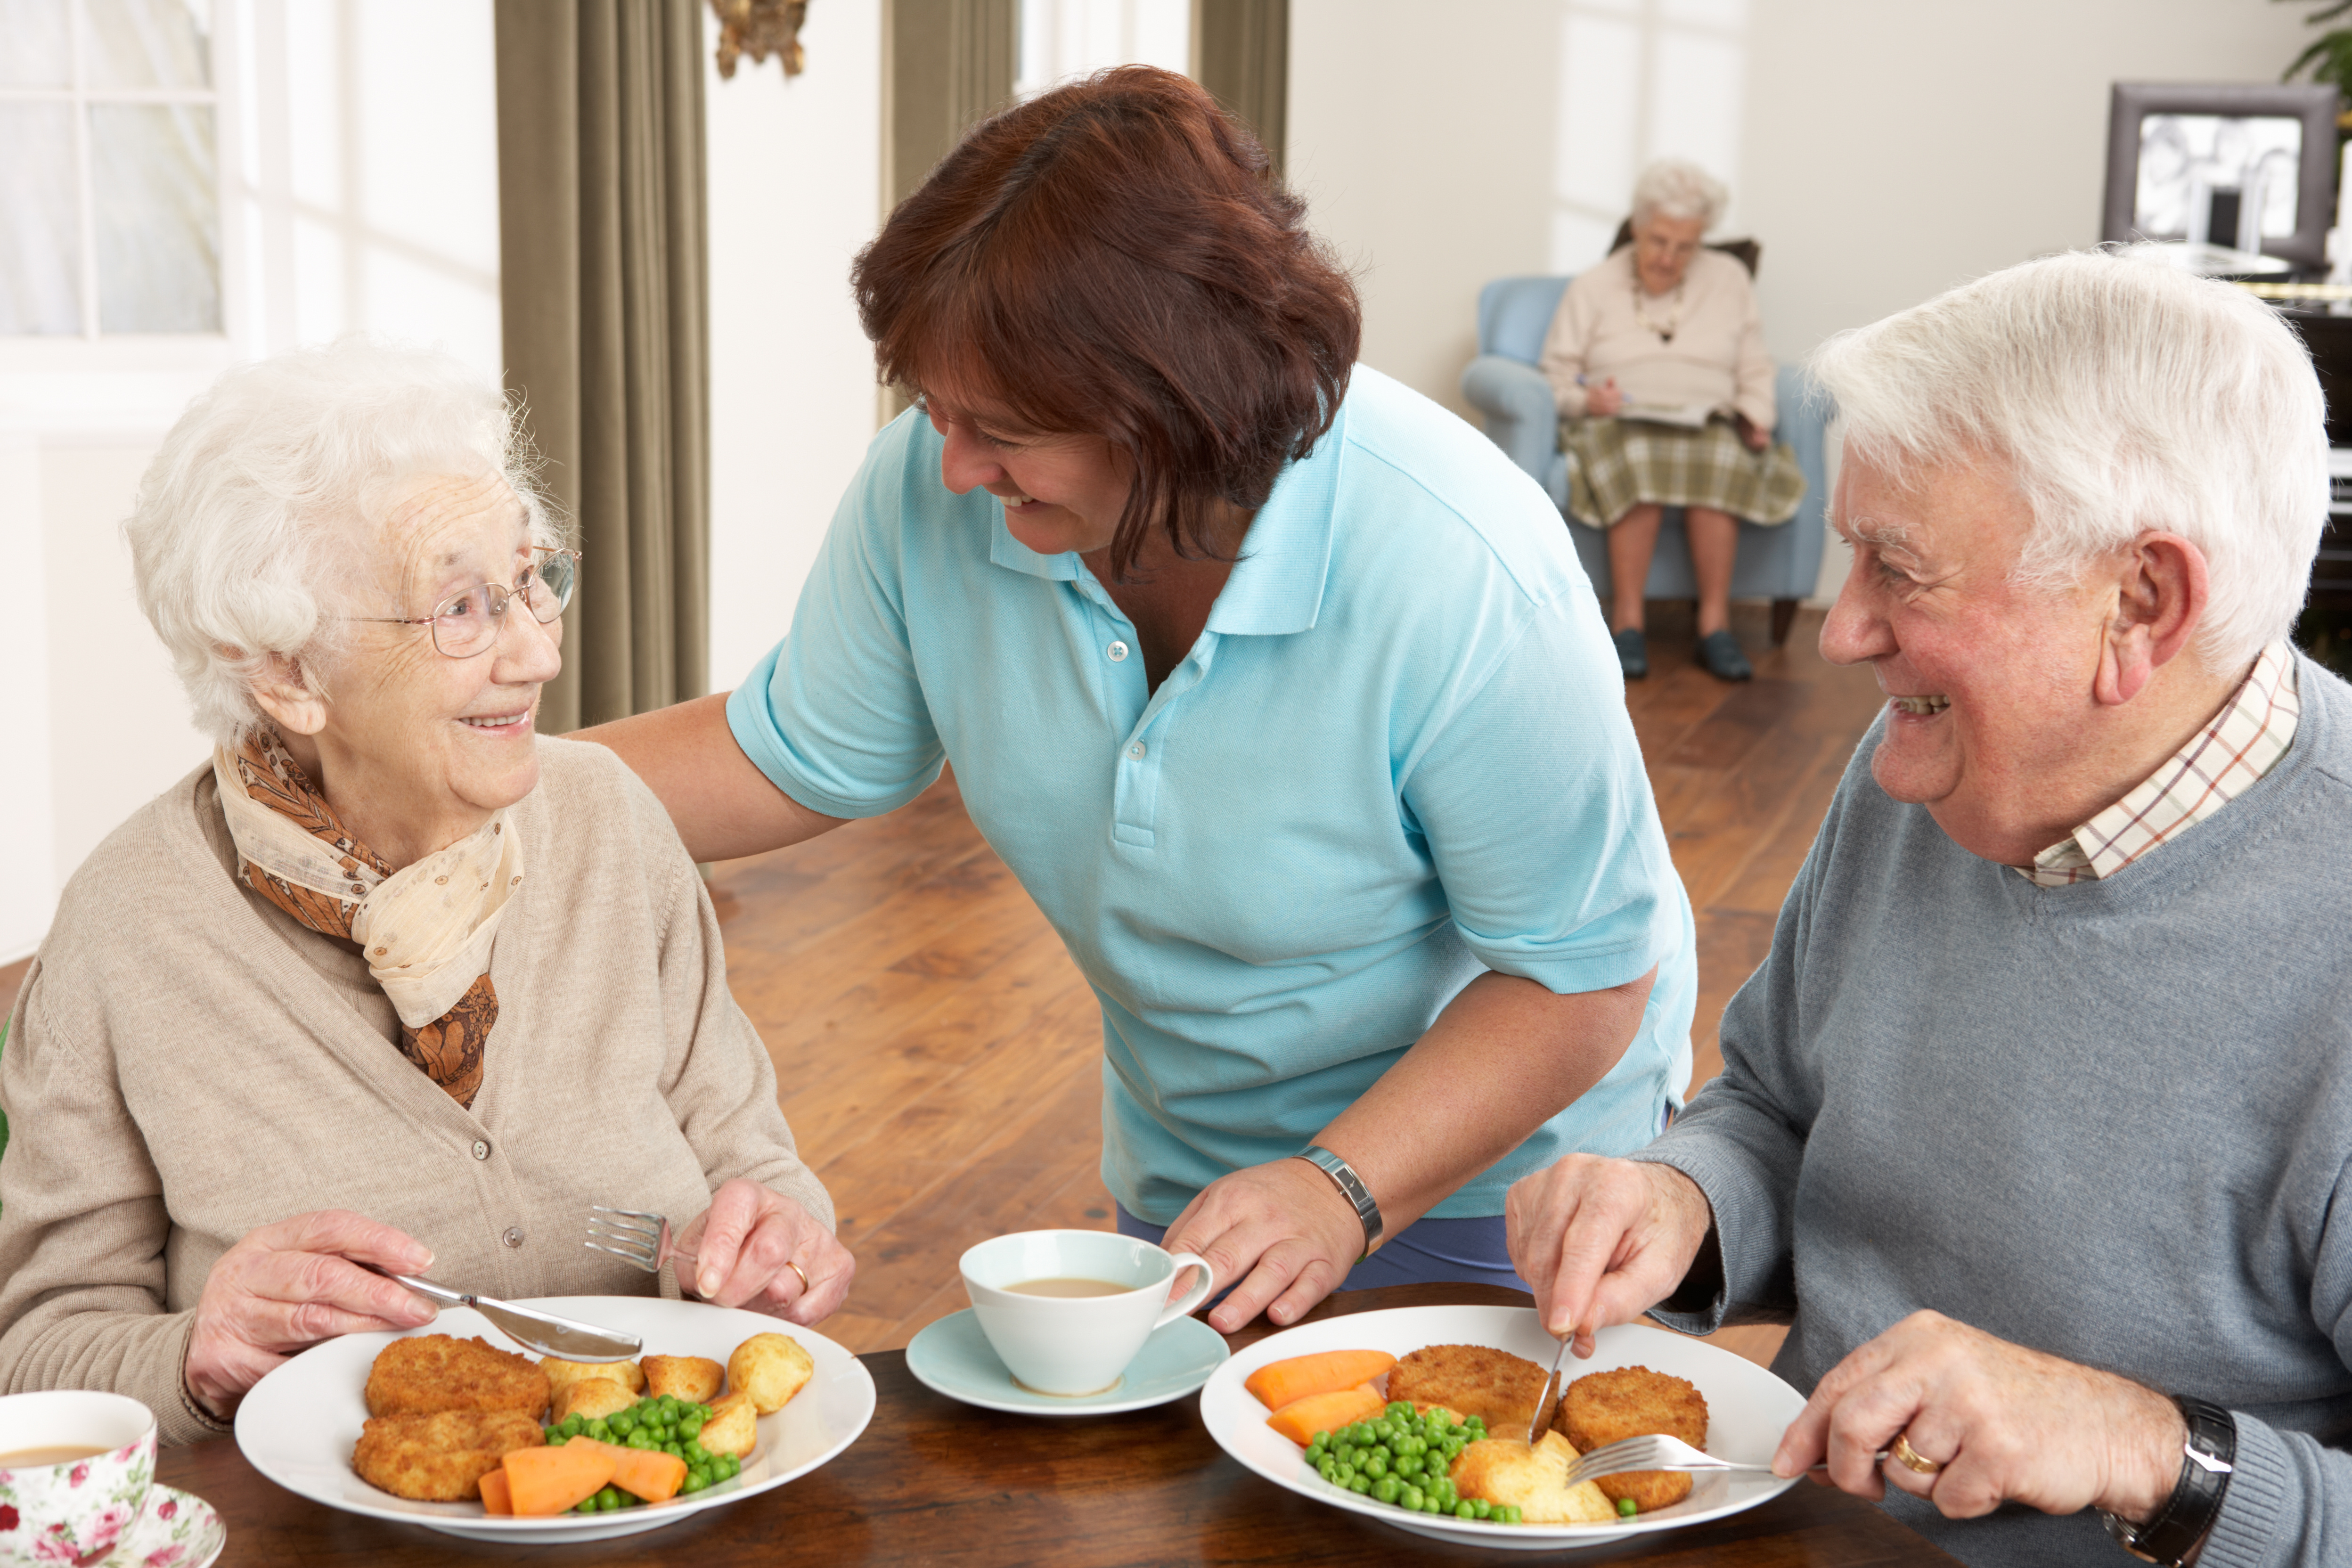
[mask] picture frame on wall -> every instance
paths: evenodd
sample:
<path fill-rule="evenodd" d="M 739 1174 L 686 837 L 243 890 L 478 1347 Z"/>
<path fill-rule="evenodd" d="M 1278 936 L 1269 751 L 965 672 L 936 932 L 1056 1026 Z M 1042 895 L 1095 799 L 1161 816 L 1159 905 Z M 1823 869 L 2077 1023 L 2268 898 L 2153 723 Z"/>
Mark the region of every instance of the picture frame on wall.
<path fill-rule="evenodd" d="M 2326 234 L 2335 222 L 2337 91 L 2333 85 L 2117 83 L 2113 86 L 2102 239 L 2110 242 L 2150 240 L 2275 257 L 2299 270 L 2326 266 Z"/>

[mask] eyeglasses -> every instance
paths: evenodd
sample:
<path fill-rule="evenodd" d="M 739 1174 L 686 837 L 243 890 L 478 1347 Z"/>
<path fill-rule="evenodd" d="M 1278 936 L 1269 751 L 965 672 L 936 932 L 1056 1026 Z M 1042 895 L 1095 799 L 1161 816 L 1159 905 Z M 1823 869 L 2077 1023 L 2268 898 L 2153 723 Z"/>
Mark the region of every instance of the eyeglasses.
<path fill-rule="evenodd" d="M 460 658 L 475 657 L 488 650 L 496 641 L 510 600 L 520 599 L 538 623 L 554 622 L 571 603 L 576 582 L 581 552 L 534 546 L 534 563 L 526 567 L 511 588 L 488 582 L 448 598 L 426 618 L 345 617 L 379 624 L 429 625 L 435 647 L 445 656 Z"/>

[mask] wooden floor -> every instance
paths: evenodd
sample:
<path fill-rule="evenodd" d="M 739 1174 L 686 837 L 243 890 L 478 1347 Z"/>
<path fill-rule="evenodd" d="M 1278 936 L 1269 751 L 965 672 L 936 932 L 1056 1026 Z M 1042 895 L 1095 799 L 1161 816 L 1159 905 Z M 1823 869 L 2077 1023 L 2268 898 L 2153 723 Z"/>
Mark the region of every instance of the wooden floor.
<path fill-rule="evenodd" d="M 808 845 L 715 868 L 710 884 L 725 933 L 732 989 L 769 1045 L 800 1145 L 832 1193 L 860 1272 L 847 1305 L 824 1329 L 856 1351 L 902 1346 L 917 1329 L 965 1305 L 955 1260 L 971 1243 L 1011 1230 L 1045 1226 L 1108 1227 L 1112 1205 L 1099 1181 L 1100 1039 L 1097 1005 L 1055 934 L 965 816 L 951 781 L 887 817 L 852 824 Z M 1653 676 L 1629 687 L 1628 700 L 1676 861 L 1696 911 L 1701 990 L 1694 1027 L 1695 1084 L 1719 1070 L 1715 1032 L 1725 1002 L 1769 949 L 1773 921 L 1853 748 L 1883 700 L 1870 670 L 1828 668 L 1814 650 L 1820 616 L 1802 615 L 1787 647 L 1769 651 L 1762 610 L 1740 606 L 1738 630 L 1757 661 L 1757 679 L 1728 687 L 1693 667 L 1687 609 L 1653 605 Z M 1769 1356 L 1779 1331 L 1727 1331 L 1743 1352 Z M 24 965 L 0 967 L 0 1010 L 13 999 Z"/>

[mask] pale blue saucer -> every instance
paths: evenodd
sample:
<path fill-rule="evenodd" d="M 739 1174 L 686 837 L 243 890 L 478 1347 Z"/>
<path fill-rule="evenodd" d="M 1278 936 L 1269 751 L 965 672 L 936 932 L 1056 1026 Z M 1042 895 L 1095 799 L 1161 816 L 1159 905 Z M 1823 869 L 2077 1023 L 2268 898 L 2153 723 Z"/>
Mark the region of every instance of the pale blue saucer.
<path fill-rule="evenodd" d="M 1231 1354 L 1223 1337 L 1201 1320 L 1183 1317 L 1155 1331 L 1114 1387 L 1094 1394 L 1066 1397 L 1038 1394 L 1016 1383 L 987 1341 L 972 1310 L 967 1309 L 929 1325 L 915 1336 L 905 1351 L 908 1369 L 920 1383 L 943 1395 L 979 1407 L 1018 1414 L 1056 1416 L 1107 1415 L 1158 1405 L 1195 1393 Z"/>

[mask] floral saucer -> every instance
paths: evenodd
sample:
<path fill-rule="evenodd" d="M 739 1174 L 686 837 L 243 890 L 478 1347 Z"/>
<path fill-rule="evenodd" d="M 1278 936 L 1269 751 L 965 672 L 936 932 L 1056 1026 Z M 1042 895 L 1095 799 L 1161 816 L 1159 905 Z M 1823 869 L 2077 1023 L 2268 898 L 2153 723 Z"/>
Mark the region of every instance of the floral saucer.
<path fill-rule="evenodd" d="M 227 1531 L 212 1506 L 192 1494 L 158 1483 L 152 1486 L 143 1512 L 112 1552 L 100 1561 L 95 1568 L 207 1568 L 222 1554 Z"/>

